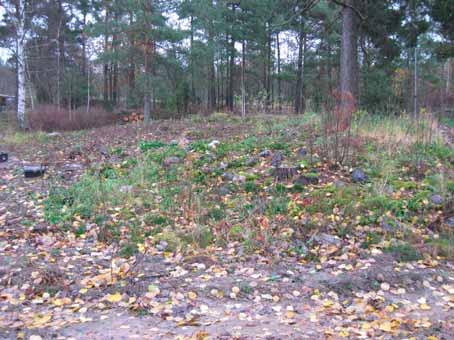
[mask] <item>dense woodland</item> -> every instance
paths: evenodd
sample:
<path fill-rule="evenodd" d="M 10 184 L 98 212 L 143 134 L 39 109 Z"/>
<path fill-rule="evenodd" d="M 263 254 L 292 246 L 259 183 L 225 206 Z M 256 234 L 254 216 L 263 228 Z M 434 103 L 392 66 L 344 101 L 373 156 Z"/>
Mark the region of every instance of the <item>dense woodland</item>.
<path fill-rule="evenodd" d="M 437 112 L 453 106 L 453 79 L 454 3 L 450 0 L 397 0 L 375 1 L 341 0 L 255 0 L 230 1 L 200 0 L 127 0 L 117 1 L 86 0 L 56 1 L 34 0 L 2 0 L 0 4 L 4 9 L 0 28 L 1 46 L 10 50 L 10 56 L 5 67 L 15 71 L 19 86 L 6 92 L 17 92 L 19 111 L 34 110 L 42 104 L 62 110 L 90 109 L 101 104 L 108 110 L 143 110 L 146 118 L 225 110 L 240 112 L 290 112 L 321 111 L 328 105 L 334 91 L 351 93 L 358 107 L 373 113 L 419 112 L 422 107 Z M 18 123 L 24 127 L 25 121 L 21 112 Z"/>

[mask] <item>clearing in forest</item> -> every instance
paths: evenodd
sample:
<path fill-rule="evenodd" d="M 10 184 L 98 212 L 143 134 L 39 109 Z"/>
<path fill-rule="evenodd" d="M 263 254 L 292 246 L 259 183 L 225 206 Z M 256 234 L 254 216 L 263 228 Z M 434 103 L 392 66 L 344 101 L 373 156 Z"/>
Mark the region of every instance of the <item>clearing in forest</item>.
<path fill-rule="evenodd" d="M 8 152 L 9 160 L 0 164 L 0 339 L 61 339 L 208 339 L 296 339 L 383 338 L 452 339 L 454 297 L 453 246 L 454 149 L 446 140 L 452 137 L 452 129 L 440 129 L 432 122 L 415 123 L 405 118 L 355 117 L 348 142 L 331 140 L 323 131 L 324 124 L 315 115 L 295 116 L 256 116 L 245 119 L 217 113 L 207 118 L 198 116 L 179 121 L 155 121 L 148 126 L 132 124 L 70 133 L 3 133 L 0 138 L 1 151 Z M 23 165 L 44 165 L 44 176 L 24 179 Z"/>

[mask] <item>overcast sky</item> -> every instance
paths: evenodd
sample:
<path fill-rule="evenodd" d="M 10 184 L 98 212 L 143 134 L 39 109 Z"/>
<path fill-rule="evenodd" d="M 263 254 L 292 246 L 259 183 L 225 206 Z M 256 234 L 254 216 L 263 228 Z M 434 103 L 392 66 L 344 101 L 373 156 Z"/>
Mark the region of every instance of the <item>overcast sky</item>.
<path fill-rule="evenodd" d="M 9 54 L 7 49 L 1 48 L 0 49 L 0 59 L 5 60 L 8 56 Z M 0 7 L 0 19 L 3 19 L 4 12 L 4 8 L 2 7 Z"/>

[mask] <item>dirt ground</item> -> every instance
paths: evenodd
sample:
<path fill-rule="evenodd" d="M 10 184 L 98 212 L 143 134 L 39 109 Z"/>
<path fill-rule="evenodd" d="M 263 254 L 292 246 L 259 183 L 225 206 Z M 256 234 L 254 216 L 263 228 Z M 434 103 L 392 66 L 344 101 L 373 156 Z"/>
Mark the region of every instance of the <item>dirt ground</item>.
<path fill-rule="evenodd" d="M 306 262 L 278 253 L 267 256 L 246 253 L 240 243 L 232 243 L 225 249 L 213 247 L 196 256 L 171 255 L 156 249 L 128 260 L 117 258 L 115 246 L 100 245 L 94 232 L 78 238 L 49 224 L 44 220 L 43 203 L 52 181 L 75 181 L 87 166 L 87 159 L 101 159 L 107 145 L 136 145 L 141 136 L 151 133 L 169 140 L 177 135 L 181 126 L 155 126 L 149 131 L 140 131 L 131 126 L 102 129 L 82 136 L 74 134 L 51 136 L 52 141 L 43 148 L 37 143 L 17 146 L 6 146 L 10 161 L 0 164 L 0 339 L 206 339 L 406 339 L 454 339 L 454 263 L 433 260 L 401 263 L 391 256 L 378 251 L 368 251 L 344 242 L 323 262 Z M 44 177 L 26 180 L 21 172 L 22 164 L 47 164 L 48 169 Z M 71 154 L 77 142 L 86 161 L 74 160 Z M 222 129 L 215 132 L 217 137 L 229 132 Z"/>

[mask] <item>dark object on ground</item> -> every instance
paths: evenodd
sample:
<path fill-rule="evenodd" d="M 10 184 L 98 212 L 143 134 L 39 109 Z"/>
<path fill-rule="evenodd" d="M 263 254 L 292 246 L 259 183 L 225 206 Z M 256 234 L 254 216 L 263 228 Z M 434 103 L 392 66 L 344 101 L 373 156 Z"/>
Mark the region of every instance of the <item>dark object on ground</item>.
<path fill-rule="evenodd" d="M 271 151 L 269 150 L 265 150 L 261 152 L 260 152 L 259 156 L 263 158 L 267 158 L 267 157 L 271 156 Z"/>
<path fill-rule="evenodd" d="M 284 157 L 282 153 L 280 152 L 278 152 L 273 155 L 271 163 L 273 165 L 271 166 L 278 168 L 282 163 L 284 159 Z"/>
<path fill-rule="evenodd" d="M 306 176 L 302 175 L 295 179 L 293 183 L 296 184 L 303 186 L 304 186 L 312 184 L 318 184 L 319 182 L 319 181 L 318 177 L 312 176 Z"/>
<path fill-rule="evenodd" d="M 251 157 L 247 159 L 245 163 L 246 166 L 250 167 L 254 166 L 258 163 L 258 159 L 254 157 Z"/>
<path fill-rule="evenodd" d="M 226 172 L 226 174 L 225 172 L 222 176 L 222 179 L 225 181 L 232 181 L 235 177 L 235 175 L 231 173 Z"/>
<path fill-rule="evenodd" d="M 224 196 L 231 194 L 231 190 L 226 186 L 221 186 L 218 191 L 219 193 L 219 195 Z"/>
<path fill-rule="evenodd" d="M 35 178 L 44 175 L 45 172 L 47 168 L 41 165 L 30 165 L 28 166 L 24 166 L 24 172 L 25 178 Z"/>
<path fill-rule="evenodd" d="M 304 148 L 300 148 L 298 151 L 298 156 L 301 157 L 305 157 L 307 154 L 306 150 Z"/>
<path fill-rule="evenodd" d="M 431 196 L 431 200 L 432 204 L 437 205 L 442 205 L 444 200 L 442 196 L 438 194 L 435 194 Z"/>
<path fill-rule="evenodd" d="M 0 153 L 0 163 L 5 162 L 9 161 L 8 160 L 8 154 L 6 153 L 2 153 L 4 152 Z"/>
<path fill-rule="evenodd" d="M 359 169 L 355 169 L 352 173 L 351 177 L 353 182 L 358 183 L 364 182 L 368 180 L 368 178 L 366 174 L 365 174 L 363 170 Z"/>
<path fill-rule="evenodd" d="M 163 162 L 164 166 L 168 167 L 173 165 L 178 164 L 182 161 L 181 160 L 180 158 L 175 156 L 173 156 L 166 158 Z"/>
<path fill-rule="evenodd" d="M 453 217 L 449 217 L 445 222 L 448 227 L 450 228 L 454 228 L 454 215 Z"/>
<path fill-rule="evenodd" d="M 294 168 L 277 168 L 273 169 L 272 174 L 274 178 L 278 181 L 282 181 L 287 180 L 295 176 L 298 172 L 297 173 L 297 168 L 293 167 Z"/>

